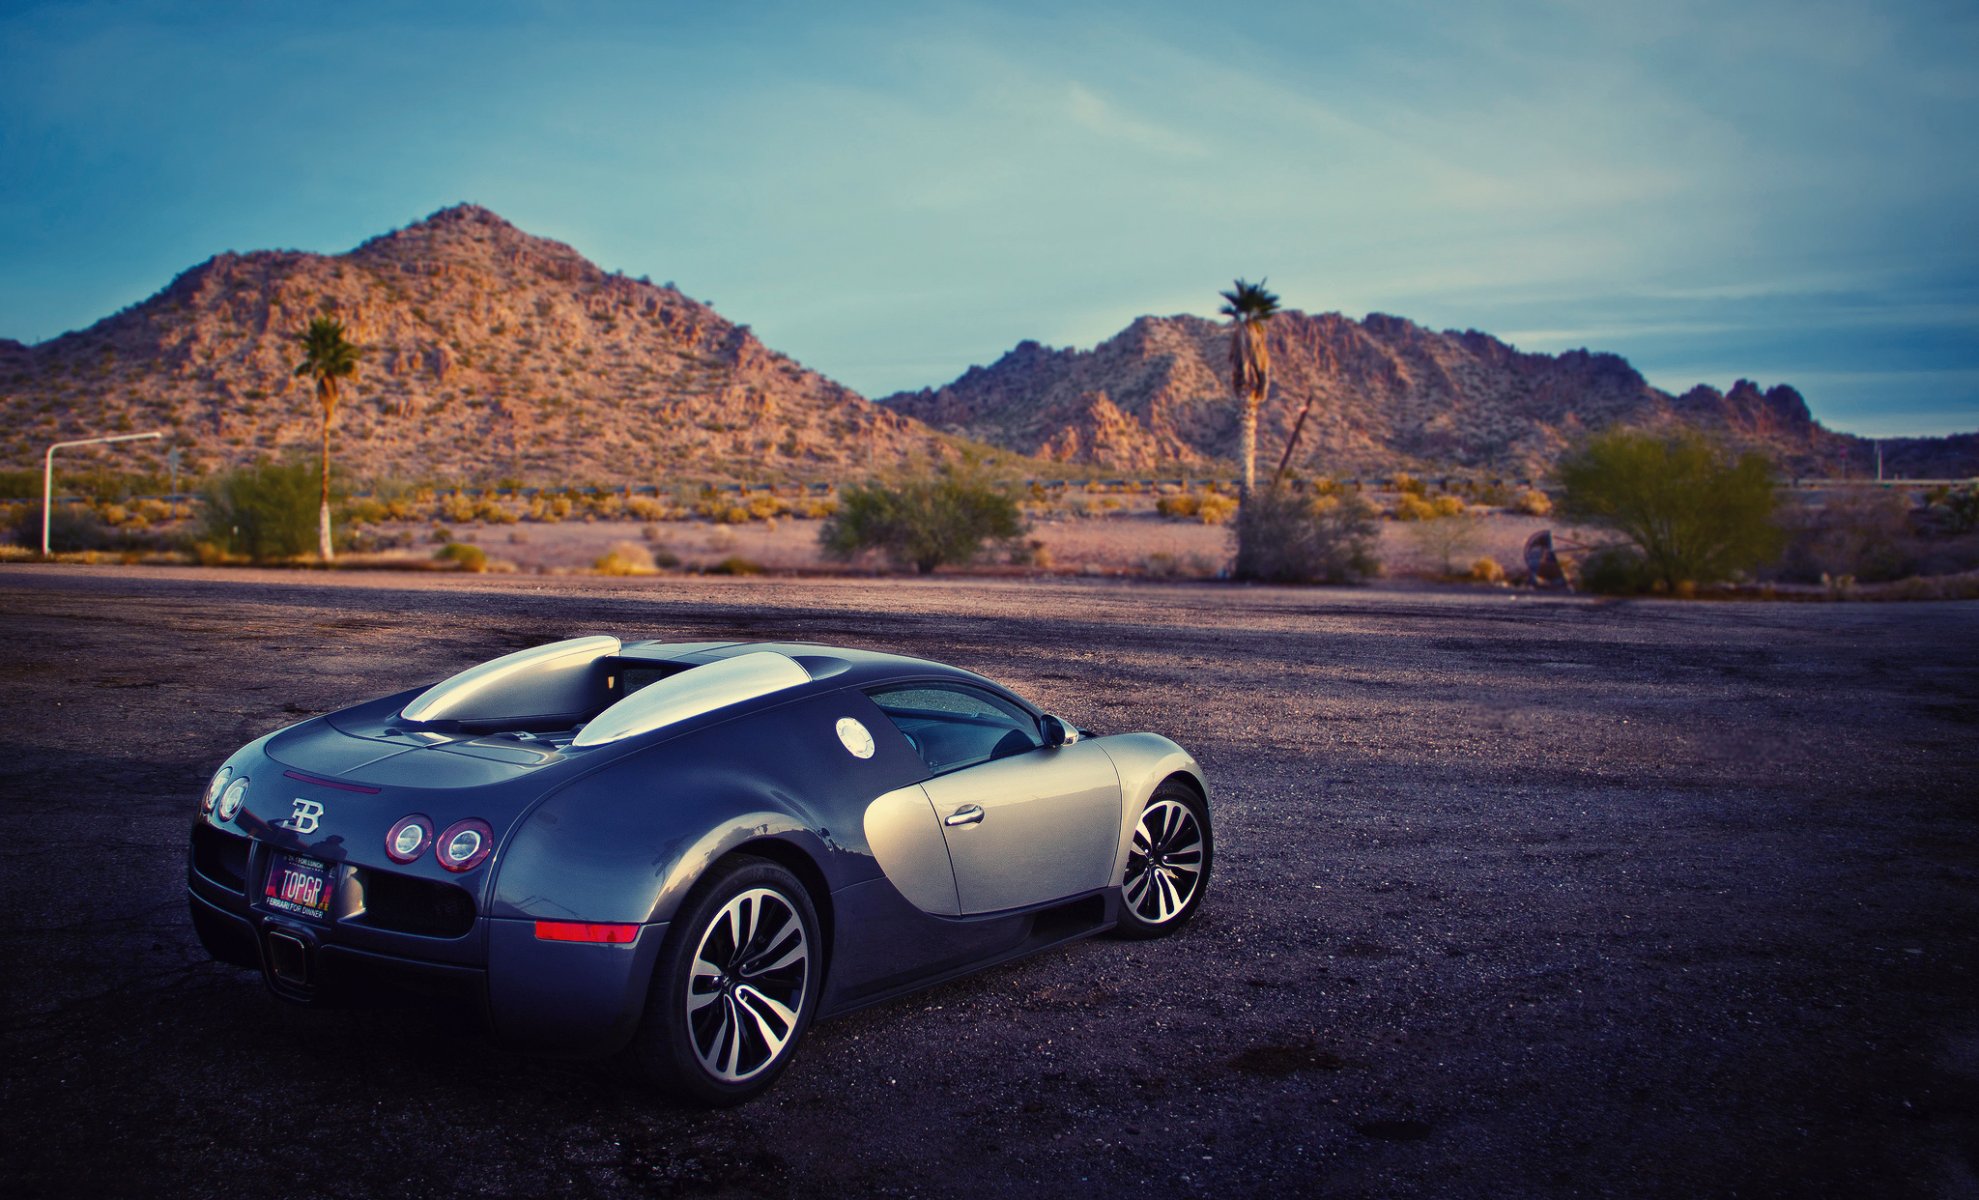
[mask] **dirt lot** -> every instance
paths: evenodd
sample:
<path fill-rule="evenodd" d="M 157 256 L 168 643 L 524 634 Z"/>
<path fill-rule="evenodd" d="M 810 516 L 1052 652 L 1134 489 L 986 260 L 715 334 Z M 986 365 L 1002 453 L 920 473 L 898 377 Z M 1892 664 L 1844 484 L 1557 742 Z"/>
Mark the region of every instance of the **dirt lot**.
<path fill-rule="evenodd" d="M 1610 604 L 1509 594 L 1265 589 L 1186 585 L 801 580 L 453 578 L 0 567 L 0 665 L 14 742 L 0 787 L 1 1176 L 9 1195 L 715 1195 L 1972 1196 L 1979 1179 L 1979 605 Z M 303 1012 L 270 999 L 255 976 L 202 961 L 184 914 L 182 849 L 198 789 L 225 752 L 268 729 L 537 641 L 603 628 L 635 636 L 803 638 L 922 652 L 996 675 L 1086 726 L 1160 730 L 1196 751 L 1215 786 L 1220 862 L 1200 921 L 1169 943 L 1085 942 L 817 1028 L 777 1090 L 739 1112 L 683 1113 L 598 1068 L 516 1058 L 428 1015 Z"/>

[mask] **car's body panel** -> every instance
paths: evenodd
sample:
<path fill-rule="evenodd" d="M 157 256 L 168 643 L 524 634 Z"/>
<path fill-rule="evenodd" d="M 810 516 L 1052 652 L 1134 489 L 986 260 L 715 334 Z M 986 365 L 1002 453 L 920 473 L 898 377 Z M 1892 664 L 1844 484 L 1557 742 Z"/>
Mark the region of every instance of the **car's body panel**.
<path fill-rule="evenodd" d="M 953 868 L 940 821 L 923 785 L 916 784 L 884 793 L 867 806 L 862 824 L 867 844 L 888 881 L 915 907 L 932 915 L 959 916 L 962 912 Z"/>
<path fill-rule="evenodd" d="M 603 945 L 541 940 L 536 936 L 533 920 L 487 919 L 488 937 L 487 991 L 492 1032 L 509 1044 L 539 1052 L 578 1056 L 609 1053 L 630 1038 L 643 1007 L 656 958 L 668 931 L 664 923 L 643 926 L 632 943 Z"/>
<path fill-rule="evenodd" d="M 187 873 L 194 927 L 215 958 L 260 968 L 277 995 L 310 1002 L 378 987 L 462 995 L 505 1041 L 565 1054 L 607 1053 L 632 1035 L 672 922 L 717 864 L 740 852 L 788 867 L 809 891 L 826 945 L 819 1012 L 836 1013 L 1113 925 L 1133 825 L 1152 790 L 1177 773 L 1206 794 L 1200 769 L 1180 747 L 1154 734 L 1127 734 L 1043 747 L 1041 711 L 978 674 L 901 656 L 800 644 L 620 642 L 600 636 L 305 721 L 244 746 L 225 765 L 245 785 L 238 813 L 201 810 Z M 1033 732 L 986 761 L 939 772 L 869 694 L 910 685 L 987 691 Z M 477 821 L 490 831 L 485 857 L 450 871 L 438 860 L 440 832 Z M 320 917 L 267 891 L 282 867 L 284 879 L 320 874 L 331 896 Z M 668 711 L 664 721 L 629 724 L 586 745 L 581 730 L 617 705 Z M 667 697 L 694 694 L 692 673 L 712 663 L 705 681 L 742 680 L 714 705 L 667 709 Z M 577 923 L 627 931 L 606 942 L 546 939 L 537 922 Z M 409 862 L 387 853 L 387 836 L 416 816 L 425 836 Z M 942 823 L 973 806 L 981 819 Z M 627 703 L 658 686 L 653 705 Z"/>
<path fill-rule="evenodd" d="M 1119 783 L 1112 761 L 1097 743 L 1082 743 L 1055 748 L 1042 748 L 931 778 L 923 786 L 942 825 L 953 868 L 962 914 L 979 914 L 1035 905 L 1106 885 L 1118 837 Z"/>
<path fill-rule="evenodd" d="M 1121 826 L 1111 883 L 1117 887 L 1124 878 L 1138 816 L 1157 787 L 1166 780 L 1178 776 L 1186 778 L 1205 799 L 1209 798 L 1207 784 L 1200 767 L 1188 753 L 1167 738 L 1151 733 L 1132 733 L 1106 737 L 1091 743 L 1103 747 L 1114 764 L 1121 780 Z"/>

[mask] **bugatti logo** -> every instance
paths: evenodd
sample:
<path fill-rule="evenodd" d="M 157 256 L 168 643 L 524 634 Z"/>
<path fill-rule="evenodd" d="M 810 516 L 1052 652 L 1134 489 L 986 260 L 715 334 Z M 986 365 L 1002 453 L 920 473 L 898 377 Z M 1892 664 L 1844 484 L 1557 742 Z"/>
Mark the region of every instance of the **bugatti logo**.
<path fill-rule="evenodd" d="M 291 816 L 281 823 L 296 832 L 306 834 L 316 832 L 325 808 L 320 802 L 299 798 L 293 800 L 293 810 Z"/>

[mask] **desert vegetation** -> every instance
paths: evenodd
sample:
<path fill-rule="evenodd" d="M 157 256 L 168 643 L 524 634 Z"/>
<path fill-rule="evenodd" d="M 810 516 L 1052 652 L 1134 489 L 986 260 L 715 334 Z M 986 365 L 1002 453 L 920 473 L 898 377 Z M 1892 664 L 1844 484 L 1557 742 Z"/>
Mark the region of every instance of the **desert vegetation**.
<path fill-rule="evenodd" d="M 847 562 L 875 550 L 897 566 L 910 566 L 924 575 L 943 565 L 965 565 L 979 558 L 986 542 L 1013 543 L 1026 531 L 1016 499 L 969 464 L 947 467 L 935 475 L 847 488 L 836 511 L 827 517 L 818 535 L 826 556 Z"/>
<path fill-rule="evenodd" d="M 1770 462 L 1755 451 L 1735 456 L 1695 431 L 1664 433 L 1617 428 L 1594 436 L 1563 458 L 1558 468 L 1562 515 L 1620 537 L 1594 552 L 1583 571 L 1591 587 L 1603 591 L 1645 591 L 1657 586 L 1672 593 L 1733 579 L 1776 559 L 1784 544 L 1784 533 L 1775 519 L 1777 497 Z"/>

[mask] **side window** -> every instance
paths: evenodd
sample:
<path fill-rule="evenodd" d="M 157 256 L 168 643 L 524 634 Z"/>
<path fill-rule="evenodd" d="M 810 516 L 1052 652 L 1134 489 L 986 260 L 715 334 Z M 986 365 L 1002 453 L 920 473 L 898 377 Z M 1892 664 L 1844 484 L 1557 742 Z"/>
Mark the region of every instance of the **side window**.
<path fill-rule="evenodd" d="M 1042 744 L 1035 721 L 1023 709 L 992 693 L 960 685 L 920 684 L 879 689 L 868 695 L 906 738 L 932 772 L 945 772 L 1028 751 Z"/>

